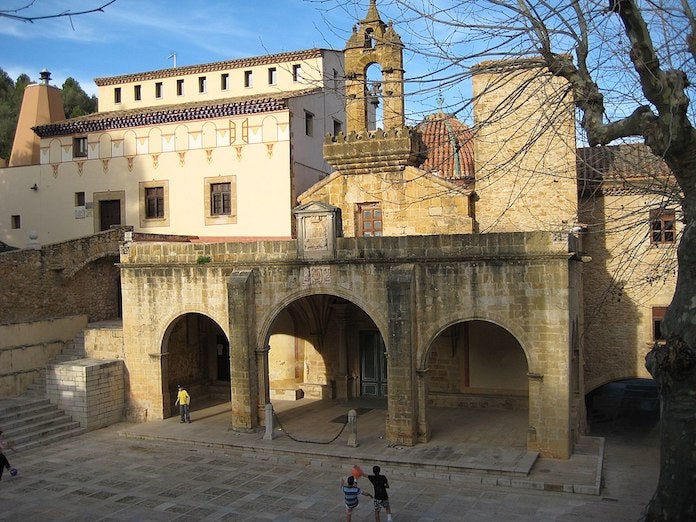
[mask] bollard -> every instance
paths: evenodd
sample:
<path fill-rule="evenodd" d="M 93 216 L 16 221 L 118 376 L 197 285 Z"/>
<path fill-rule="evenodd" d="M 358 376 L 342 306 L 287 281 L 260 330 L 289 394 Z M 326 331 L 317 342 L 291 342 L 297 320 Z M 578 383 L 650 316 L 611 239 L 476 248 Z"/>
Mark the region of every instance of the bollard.
<path fill-rule="evenodd" d="M 265 406 L 265 433 L 263 437 L 264 440 L 273 440 L 273 408 L 271 403 L 267 403 Z"/>
<path fill-rule="evenodd" d="M 349 430 L 348 441 L 348 446 L 353 447 L 358 447 L 357 438 L 357 414 L 356 410 L 352 409 L 348 413 L 348 426 Z"/>

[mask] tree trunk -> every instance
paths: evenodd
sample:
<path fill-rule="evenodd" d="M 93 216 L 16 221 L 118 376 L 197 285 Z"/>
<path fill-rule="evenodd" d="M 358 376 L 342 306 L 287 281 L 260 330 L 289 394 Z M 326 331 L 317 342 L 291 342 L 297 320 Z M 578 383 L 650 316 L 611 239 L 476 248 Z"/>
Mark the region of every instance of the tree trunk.
<path fill-rule="evenodd" d="M 693 219 L 694 202 L 685 199 L 683 206 L 686 224 L 678 249 L 679 271 L 675 294 L 662 324 L 667 341 L 665 345 L 655 345 L 646 357 L 646 365 L 657 384 L 661 399 L 661 416 L 660 435 L 661 449 L 659 482 L 655 493 L 646 510 L 646 521 L 696 521 L 696 266 L 696 224 Z"/>
<path fill-rule="evenodd" d="M 647 357 L 648 368 L 659 385 L 662 406 L 660 432 L 661 449 L 659 482 L 655 493 L 647 508 L 646 521 L 696 521 L 696 349 L 686 346 L 679 338 L 672 338 L 666 345 L 654 347 Z"/>

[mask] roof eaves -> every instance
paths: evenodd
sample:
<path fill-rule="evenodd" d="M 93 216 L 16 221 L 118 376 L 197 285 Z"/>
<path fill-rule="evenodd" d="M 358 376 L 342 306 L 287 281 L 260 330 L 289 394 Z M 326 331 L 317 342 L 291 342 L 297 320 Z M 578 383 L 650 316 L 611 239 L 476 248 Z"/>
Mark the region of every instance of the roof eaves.
<path fill-rule="evenodd" d="M 326 51 L 330 49 L 314 48 L 312 49 L 280 53 L 200 64 L 141 72 L 109 77 L 102 77 L 93 79 L 98 87 L 104 86 L 156 79 L 168 78 L 178 76 L 210 72 L 269 64 L 303 60 L 319 57 Z"/>

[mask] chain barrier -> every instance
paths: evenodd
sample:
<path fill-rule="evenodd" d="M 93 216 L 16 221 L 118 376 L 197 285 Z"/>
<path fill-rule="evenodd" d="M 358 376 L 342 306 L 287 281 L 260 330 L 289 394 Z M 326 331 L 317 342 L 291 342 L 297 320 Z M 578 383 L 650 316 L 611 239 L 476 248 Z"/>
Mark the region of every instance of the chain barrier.
<path fill-rule="evenodd" d="M 292 440 L 296 442 L 302 443 L 323 444 L 330 444 L 337 440 L 341 435 L 345 429 L 348 424 L 347 419 L 344 423 L 337 434 L 331 440 L 327 441 L 323 441 L 305 440 L 297 438 L 290 434 L 283 426 L 276 412 L 274 410 L 273 415 L 278 425 L 283 432 Z"/>

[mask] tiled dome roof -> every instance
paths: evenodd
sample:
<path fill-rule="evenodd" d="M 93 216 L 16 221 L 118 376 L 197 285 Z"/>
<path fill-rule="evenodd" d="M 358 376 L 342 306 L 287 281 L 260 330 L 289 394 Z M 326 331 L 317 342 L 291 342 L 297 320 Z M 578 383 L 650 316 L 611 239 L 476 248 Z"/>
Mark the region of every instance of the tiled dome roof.
<path fill-rule="evenodd" d="M 427 171 L 449 180 L 465 184 L 472 184 L 474 180 L 474 163 L 473 134 L 469 128 L 452 115 L 440 112 L 428 116 L 416 127 L 420 132 L 427 151 L 426 159 L 420 167 Z"/>

